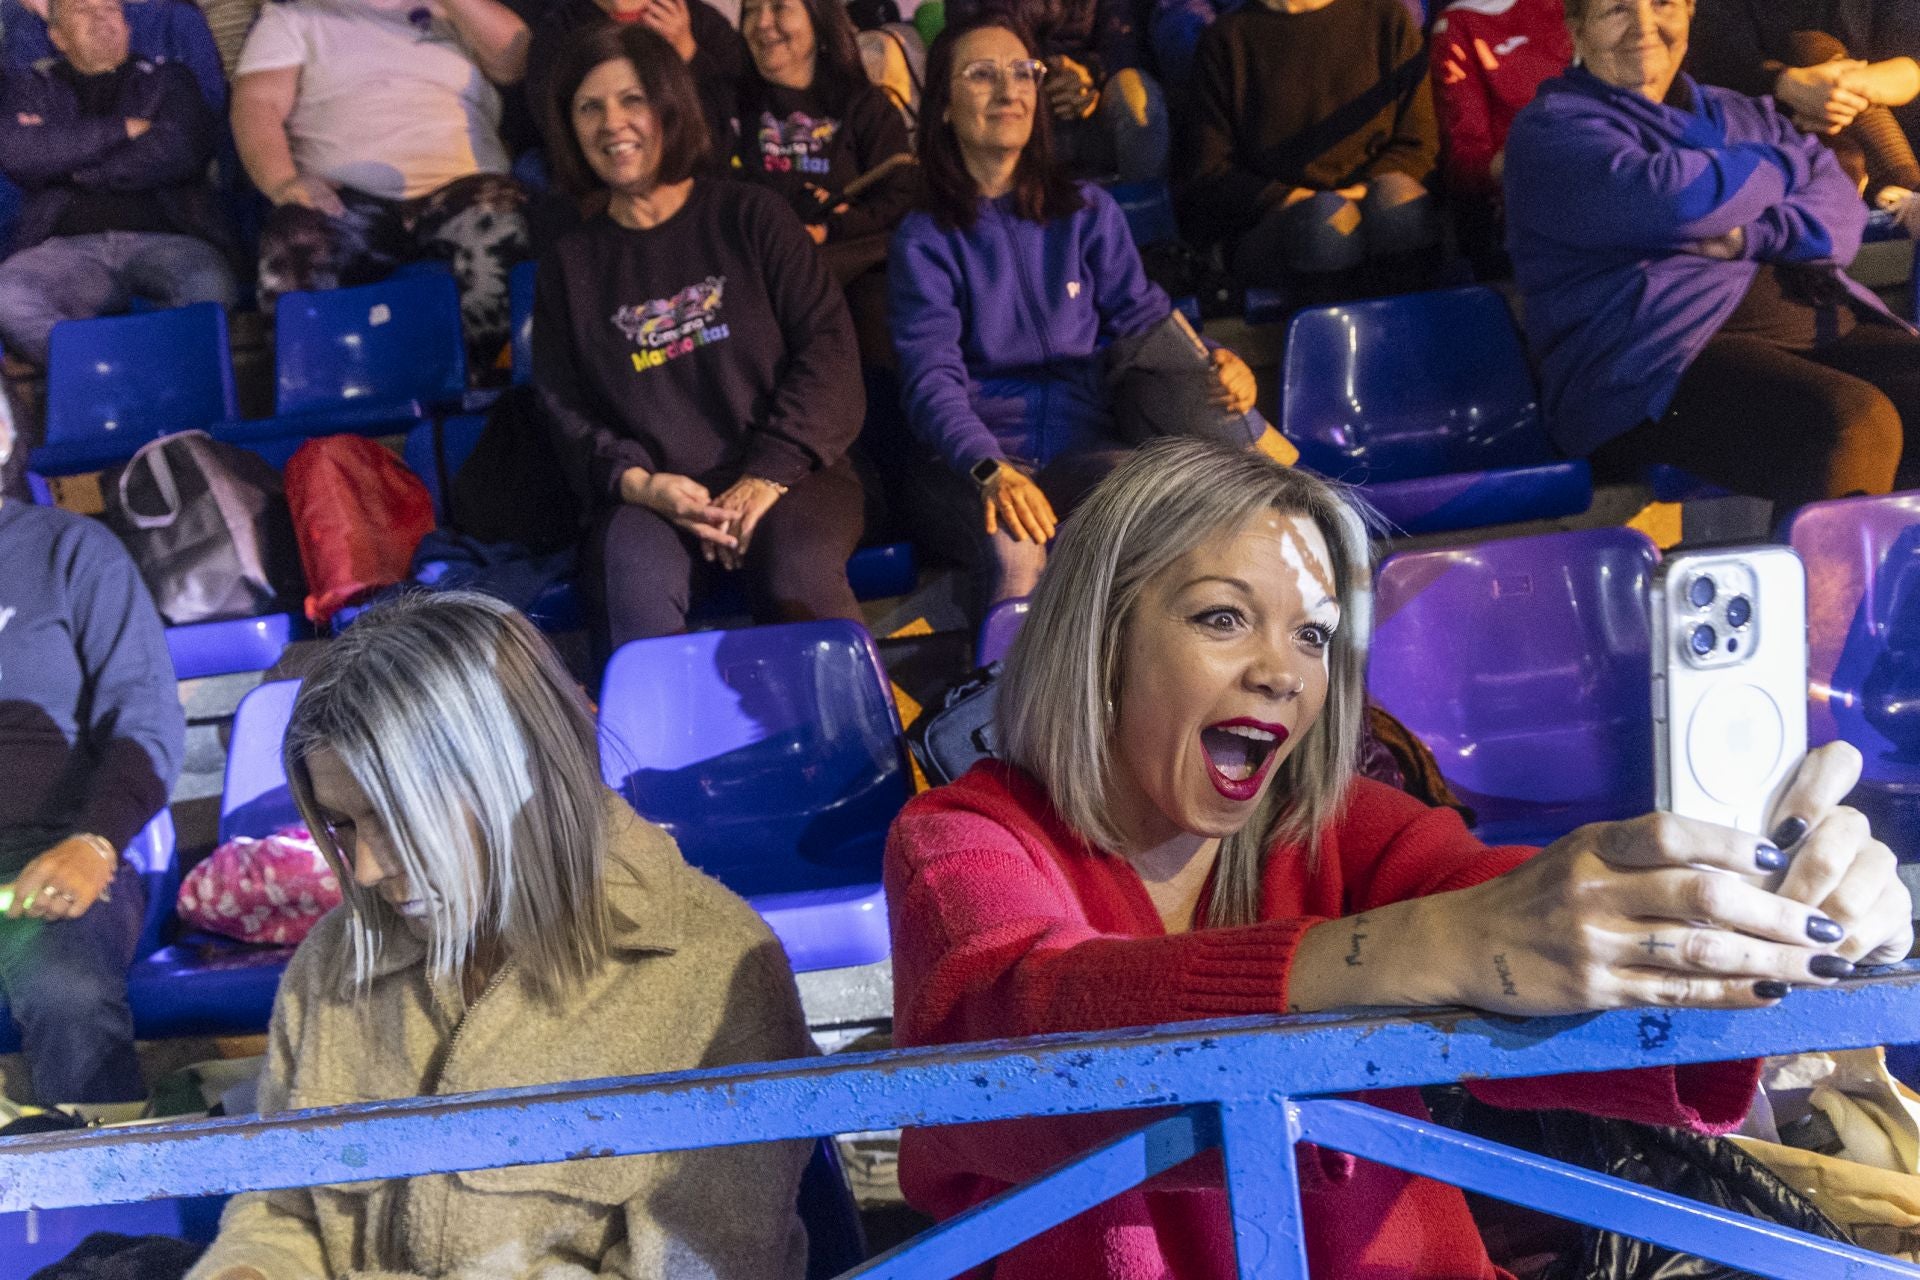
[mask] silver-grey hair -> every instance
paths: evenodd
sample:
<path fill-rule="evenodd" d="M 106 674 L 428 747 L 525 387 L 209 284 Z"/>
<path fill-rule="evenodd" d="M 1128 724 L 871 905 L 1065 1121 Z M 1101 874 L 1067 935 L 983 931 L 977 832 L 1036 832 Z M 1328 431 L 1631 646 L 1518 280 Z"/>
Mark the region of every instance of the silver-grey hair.
<path fill-rule="evenodd" d="M 1299 843 L 1316 853 L 1320 835 L 1344 804 L 1352 779 L 1361 729 L 1365 638 L 1370 606 L 1368 509 L 1323 479 L 1275 464 L 1255 452 L 1171 438 L 1141 448 L 1095 488 L 1062 526 L 1002 675 L 997 695 L 997 716 L 1006 758 L 1039 780 L 1065 823 L 1095 847 L 1124 853 L 1124 838 L 1111 821 L 1110 791 L 1116 784 L 1112 744 L 1125 638 L 1141 595 L 1156 576 L 1214 536 L 1238 530 L 1267 509 L 1311 518 L 1328 544 L 1341 620 L 1328 651 L 1329 687 L 1325 708 L 1278 769 L 1246 827 L 1222 840 L 1208 924 L 1229 926 L 1256 920 L 1266 851 L 1279 841 Z"/>
<path fill-rule="evenodd" d="M 356 887 L 348 860 L 330 841 L 315 805 L 306 762 L 315 751 L 331 751 L 359 786 L 385 829 L 400 871 L 435 900 L 426 963 L 435 976 L 458 980 L 483 942 L 494 943 L 536 993 L 553 996 L 598 969 L 607 954 L 608 916 L 604 885 L 608 830 L 593 711 L 549 643 L 528 620 L 502 602 L 476 592 L 409 595 L 370 610 L 324 648 L 296 698 L 284 745 L 285 770 L 301 814 L 338 873 L 351 917 L 352 952 L 338 976 L 343 989 L 362 988 L 371 980 L 385 937 L 406 925 L 379 895 Z"/>

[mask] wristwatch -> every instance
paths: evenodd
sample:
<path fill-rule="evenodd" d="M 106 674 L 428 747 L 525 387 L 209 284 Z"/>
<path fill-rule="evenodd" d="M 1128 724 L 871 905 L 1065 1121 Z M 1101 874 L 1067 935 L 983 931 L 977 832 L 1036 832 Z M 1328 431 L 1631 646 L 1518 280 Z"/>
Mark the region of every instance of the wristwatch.
<path fill-rule="evenodd" d="M 990 486 L 999 474 L 1003 464 L 999 459 L 988 457 L 977 462 L 969 469 L 969 474 L 976 486 L 983 490 Z"/>

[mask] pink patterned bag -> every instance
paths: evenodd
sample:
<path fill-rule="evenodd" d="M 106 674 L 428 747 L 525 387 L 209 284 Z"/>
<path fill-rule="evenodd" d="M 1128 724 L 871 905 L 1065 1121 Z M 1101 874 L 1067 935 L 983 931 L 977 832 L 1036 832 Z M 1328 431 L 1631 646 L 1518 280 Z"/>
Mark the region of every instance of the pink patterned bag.
<path fill-rule="evenodd" d="M 319 919 L 343 900 L 338 880 L 305 826 L 285 826 L 264 839 L 239 837 L 224 843 L 186 875 L 178 896 L 177 909 L 181 918 L 192 926 L 250 943 L 287 946 L 299 943 Z"/>

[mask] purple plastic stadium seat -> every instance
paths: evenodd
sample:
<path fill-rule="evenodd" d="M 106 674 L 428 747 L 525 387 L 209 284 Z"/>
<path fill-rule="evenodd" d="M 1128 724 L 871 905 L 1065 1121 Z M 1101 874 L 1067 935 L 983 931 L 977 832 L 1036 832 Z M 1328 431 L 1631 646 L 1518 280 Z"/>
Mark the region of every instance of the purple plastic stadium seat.
<path fill-rule="evenodd" d="M 129 973 L 129 993 L 137 1034 L 143 1038 L 256 1033 L 266 1029 L 278 983 L 293 948 L 248 946 L 205 933 L 191 933 L 137 962 Z M 280 746 L 298 687 L 297 680 L 263 683 L 244 697 L 236 710 L 227 760 L 219 835 L 223 842 L 236 836 L 263 836 L 280 826 L 299 821 L 281 765 Z"/>
<path fill-rule="evenodd" d="M 289 643 L 305 632 L 304 620 L 287 613 L 175 626 L 166 629 L 167 644 L 177 679 L 184 680 L 271 669 L 280 659 Z"/>
<path fill-rule="evenodd" d="M 1811 746 L 1842 738 L 1856 746 L 1864 757 L 1862 782 L 1848 802 L 1866 813 L 1877 835 L 1906 860 L 1920 859 L 1920 697 L 1920 552 L 1920 491 L 1812 503 L 1800 509 L 1789 525 L 1787 538 L 1806 564 L 1808 585 L 1809 737 Z"/>
<path fill-rule="evenodd" d="M 1029 600 L 1025 596 L 1002 601 L 992 606 L 981 624 L 975 646 L 975 666 L 985 666 L 1004 659 L 1020 629 L 1029 609 Z"/>
<path fill-rule="evenodd" d="M 1559 460 L 1546 434 L 1534 382 L 1517 329 L 1503 299 L 1490 288 L 1472 286 L 1299 311 L 1289 326 L 1283 376 L 1281 431 L 1300 448 L 1303 466 L 1361 487 L 1365 497 L 1404 532 L 1417 533 L 1554 517 L 1584 511 L 1592 499 L 1591 473 L 1585 461 Z"/>
<path fill-rule="evenodd" d="M 1629 817 L 1652 809 L 1651 676 L 1646 586 L 1659 554 L 1651 541 L 1633 529 L 1607 528 L 1392 555 L 1381 567 L 1376 584 L 1376 626 L 1368 670 L 1369 694 L 1432 748 L 1448 781 L 1478 813 L 1477 834 L 1495 843 L 1546 843 L 1586 822 Z"/>
<path fill-rule="evenodd" d="M 602 775 L 644 816 L 671 831 L 687 859 L 750 900 L 782 942 L 797 972 L 870 963 L 889 955 L 886 912 L 879 882 L 886 828 L 909 795 L 909 767 L 890 688 L 868 633 L 851 622 L 828 621 L 688 634 L 633 642 L 619 648 L 608 665 L 600 697 Z"/>
<path fill-rule="evenodd" d="M 290 793 L 282 762 L 282 744 L 300 682 L 292 680 L 263 683 L 245 695 L 236 709 L 226 761 L 218 836 L 222 842 L 241 836 L 260 838 L 283 826 L 302 821 Z"/>

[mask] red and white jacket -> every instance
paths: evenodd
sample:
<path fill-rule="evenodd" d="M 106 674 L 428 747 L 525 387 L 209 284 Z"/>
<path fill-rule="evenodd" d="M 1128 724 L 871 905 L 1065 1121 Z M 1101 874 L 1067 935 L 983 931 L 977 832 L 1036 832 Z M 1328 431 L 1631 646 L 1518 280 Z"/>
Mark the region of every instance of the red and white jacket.
<path fill-rule="evenodd" d="M 1499 186 L 1491 174 L 1494 157 L 1503 149 L 1514 116 L 1531 101 L 1540 84 L 1568 68 L 1574 55 L 1560 0 L 1454 0 L 1433 23 L 1430 40 L 1432 81 L 1441 130 L 1443 171 L 1449 190 L 1458 195 L 1497 199 Z"/>

